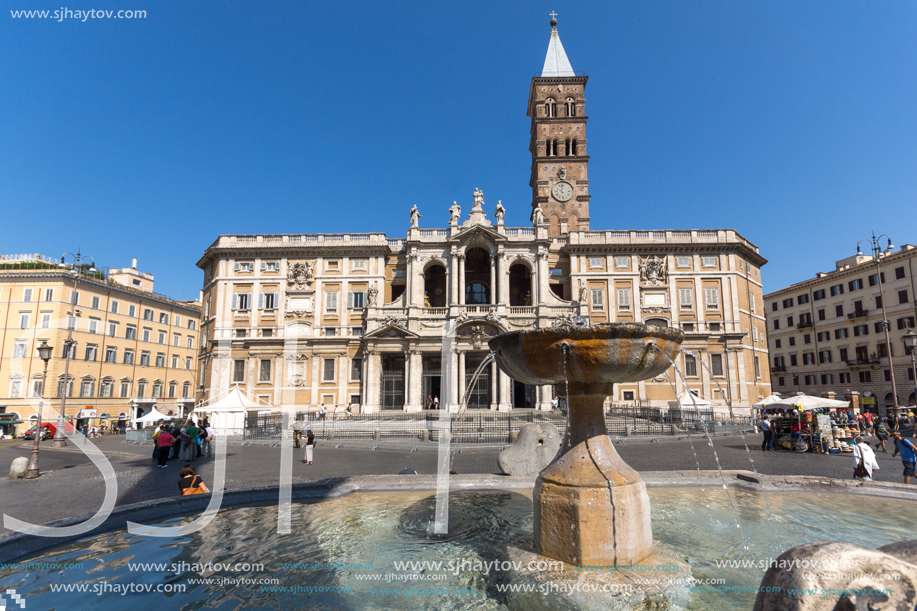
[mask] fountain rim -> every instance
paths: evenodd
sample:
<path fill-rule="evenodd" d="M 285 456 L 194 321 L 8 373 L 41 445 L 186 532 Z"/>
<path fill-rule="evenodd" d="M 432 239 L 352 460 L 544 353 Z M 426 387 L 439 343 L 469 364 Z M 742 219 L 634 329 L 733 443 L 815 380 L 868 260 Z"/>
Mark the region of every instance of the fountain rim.
<path fill-rule="evenodd" d="M 659 339 L 679 344 L 683 342 L 685 336 L 683 331 L 678 328 L 650 326 L 640 323 L 601 323 L 589 326 L 570 326 L 556 327 L 528 330 L 517 330 L 505 332 L 491 338 L 488 343 L 491 349 L 496 351 L 502 343 L 523 337 L 541 337 L 558 341 L 568 340 L 573 342 L 590 340 L 595 341 L 622 339 Z"/>

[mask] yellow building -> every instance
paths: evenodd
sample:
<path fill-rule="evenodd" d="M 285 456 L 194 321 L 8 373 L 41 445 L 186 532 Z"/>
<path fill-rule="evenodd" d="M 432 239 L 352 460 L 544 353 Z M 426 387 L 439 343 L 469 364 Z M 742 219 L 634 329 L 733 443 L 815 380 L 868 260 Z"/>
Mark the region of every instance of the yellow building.
<path fill-rule="evenodd" d="M 200 303 L 179 302 L 152 293 L 153 275 L 141 274 L 149 290 L 139 290 L 109 279 L 104 272 L 76 274 L 71 268 L 61 268 L 56 261 L 36 255 L 0 256 L 0 317 L 3 329 L 0 338 L 0 406 L 4 406 L 1 422 L 37 418 L 39 396 L 45 388 L 43 421 L 54 420 L 64 401 L 66 417 L 81 421 L 112 424 L 146 414 L 154 404 L 161 412 L 184 415 L 194 406 L 200 326 Z M 43 364 L 35 350 L 43 340 L 54 348 L 45 385 L 42 379 Z M 69 337 L 72 341 L 67 360 L 65 346 Z"/>
<path fill-rule="evenodd" d="M 201 387 L 209 398 L 237 384 L 268 403 L 312 410 L 354 403 L 364 412 L 423 409 L 431 397 L 449 396 L 473 409 L 550 409 L 551 399 L 563 389 L 530 386 L 511 380 L 491 363 L 468 393 L 465 387 L 488 353 L 487 338 L 505 331 L 570 324 L 577 315 L 595 322 L 636 322 L 681 328 L 686 334 L 685 348 L 695 353 L 677 358 L 692 391 L 720 410 L 749 405 L 771 394 L 760 269 L 766 262 L 755 245 L 732 229 L 637 230 L 590 230 L 589 193 L 585 90 L 588 78 L 572 71 L 555 27 L 542 74 L 532 79 L 529 100 L 532 202 L 529 227 L 506 227 L 504 206 L 499 201 L 488 218 L 483 193 L 476 189 L 466 218 L 458 203 L 429 215 L 442 218 L 442 225 L 422 229 L 416 205 L 409 213 L 410 227 L 404 237 L 390 239 L 383 233 L 340 234 L 220 235 L 197 264 L 204 272 Z M 610 402 L 665 407 L 675 394 L 665 375 L 638 384 L 618 385 Z"/>

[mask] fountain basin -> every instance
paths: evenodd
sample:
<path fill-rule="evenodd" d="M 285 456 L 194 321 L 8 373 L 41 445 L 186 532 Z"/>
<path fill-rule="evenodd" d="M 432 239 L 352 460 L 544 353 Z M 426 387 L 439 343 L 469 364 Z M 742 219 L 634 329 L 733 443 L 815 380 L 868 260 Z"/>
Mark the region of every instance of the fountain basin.
<path fill-rule="evenodd" d="M 532 384 L 558 384 L 567 396 L 568 424 L 558 455 L 538 476 L 534 490 L 534 547 L 539 553 L 573 564 L 630 565 L 638 563 L 653 552 L 653 543 L 649 500 L 640 475 L 621 459 L 608 437 L 604 414 L 604 401 L 613 391 L 613 383 L 639 381 L 663 373 L 670 365 L 685 335 L 679 330 L 632 323 L 613 323 L 588 327 L 570 327 L 511 332 L 499 335 L 488 341 L 499 367 L 514 379 Z"/>

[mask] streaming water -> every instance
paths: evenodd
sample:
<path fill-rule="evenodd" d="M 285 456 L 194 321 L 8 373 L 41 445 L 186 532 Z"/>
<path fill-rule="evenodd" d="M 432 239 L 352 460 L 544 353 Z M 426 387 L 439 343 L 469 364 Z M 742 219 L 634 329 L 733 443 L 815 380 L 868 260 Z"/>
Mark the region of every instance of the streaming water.
<path fill-rule="evenodd" d="M 734 517 L 736 525 L 742 537 L 743 543 L 743 548 L 747 551 L 749 548 L 744 534 L 741 529 L 741 525 L 739 516 L 739 512 L 732 495 L 731 495 L 712 439 L 707 428 L 705 421 L 701 417 L 700 422 L 702 426 L 709 445 L 712 450 L 719 475 L 722 482 L 722 486 L 732 505 L 734 510 Z M 687 381 L 683 374 L 679 371 L 673 360 L 666 354 L 666 357 L 675 369 L 676 373 L 682 380 L 687 395 L 692 398 L 696 411 L 697 407 L 693 394 L 688 386 Z"/>
<path fill-rule="evenodd" d="M 700 362 L 702 366 L 707 372 L 710 378 L 717 386 L 720 391 L 722 397 L 728 396 L 725 391 L 713 374 L 705 362 L 698 355 L 691 351 L 682 349 L 683 352 L 694 357 L 696 362 Z M 744 427 L 740 425 L 739 430 L 741 438 L 754 473 L 757 479 L 758 474 L 754 460 L 751 456 L 746 437 Z M 766 507 L 770 507 L 766 491 L 762 491 Z"/>
<path fill-rule="evenodd" d="M 468 397 L 471 390 L 474 389 L 481 375 L 487 366 L 489 366 L 495 359 L 495 352 L 490 352 L 482 361 L 472 376 L 471 380 L 467 384 L 459 403 L 460 403 L 459 409 L 453 418 L 454 423 L 455 417 L 459 417 L 465 414 L 467 407 Z M 450 465 L 454 462 L 454 457 L 456 450 L 460 448 L 460 444 L 451 444 Z"/>

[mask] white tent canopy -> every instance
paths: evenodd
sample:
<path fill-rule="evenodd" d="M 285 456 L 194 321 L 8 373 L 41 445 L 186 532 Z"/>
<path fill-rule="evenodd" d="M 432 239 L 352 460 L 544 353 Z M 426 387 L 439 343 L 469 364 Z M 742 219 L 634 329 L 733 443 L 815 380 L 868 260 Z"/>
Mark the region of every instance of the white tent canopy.
<path fill-rule="evenodd" d="M 668 404 L 670 409 L 691 409 L 695 408 L 703 410 L 709 410 L 711 405 L 710 401 L 688 393 L 684 392 L 675 399 L 669 401 Z"/>
<path fill-rule="evenodd" d="M 162 413 L 158 411 L 153 407 L 150 412 L 142 417 L 131 420 L 136 423 L 151 423 L 160 421 L 170 419 L 171 417 Z"/>
<path fill-rule="evenodd" d="M 218 436 L 241 435 L 245 425 L 246 412 L 267 410 L 271 407 L 248 398 L 239 387 L 235 386 L 221 399 L 215 403 L 197 406 L 192 412 L 196 414 L 209 414 L 209 424 Z"/>
<path fill-rule="evenodd" d="M 782 404 L 786 404 L 786 400 L 776 394 L 771 394 L 764 399 L 760 402 L 755 404 L 754 407 L 759 408 L 768 407 L 772 405 Z"/>
<path fill-rule="evenodd" d="M 776 397 L 776 395 L 771 395 L 757 406 L 770 407 L 784 407 L 788 408 L 799 407 L 804 411 L 813 409 L 826 408 L 830 409 L 841 408 L 849 408 L 849 402 L 845 401 L 805 395 L 798 395 L 792 396 L 772 402 L 767 401 L 772 397 Z"/>

